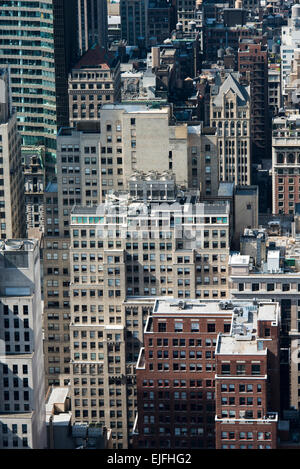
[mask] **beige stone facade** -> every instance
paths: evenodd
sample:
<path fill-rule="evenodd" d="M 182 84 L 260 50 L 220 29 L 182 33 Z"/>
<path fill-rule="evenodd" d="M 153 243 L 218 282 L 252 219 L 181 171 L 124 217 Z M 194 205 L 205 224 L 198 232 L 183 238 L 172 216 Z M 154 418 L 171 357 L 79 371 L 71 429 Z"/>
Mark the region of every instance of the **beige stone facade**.
<path fill-rule="evenodd" d="M 72 70 L 69 76 L 68 85 L 70 122 L 70 126 L 73 127 L 82 120 L 99 120 L 101 106 L 106 103 L 112 103 L 120 101 L 121 95 L 120 66 L 119 60 L 114 58 L 102 48 L 95 46 L 85 53 Z"/>
<path fill-rule="evenodd" d="M 17 130 L 17 123 L 16 114 L 12 112 L 10 99 L 9 78 L 8 71 L 4 69 L 0 70 L 0 91 L 1 95 L 0 114 L 0 239 L 13 238 L 21 238 L 25 233 L 24 198 L 24 186 L 21 162 L 21 145 L 20 136 Z"/>
<path fill-rule="evenodd" d="M 217 95 L 211 95 L 210 116 L 210 125 L 218 130 L 219 144 L 219 167 L 220 181 L 229 182 L 233 182 L 237 185 L 251 185 L 251 144 L 250 133 L 250 106 L 249 87 L 245 87 L 239 84 L 237 80 L 233 74 L 229 74 L 220 87 Z"/>

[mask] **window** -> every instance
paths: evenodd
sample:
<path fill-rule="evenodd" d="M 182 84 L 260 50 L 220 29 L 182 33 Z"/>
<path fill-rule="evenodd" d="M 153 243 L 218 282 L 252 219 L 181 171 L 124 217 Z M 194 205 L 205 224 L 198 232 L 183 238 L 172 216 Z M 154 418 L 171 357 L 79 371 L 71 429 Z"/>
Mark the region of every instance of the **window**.
<path fill-rule="evenodd" d="M 251 374 L 254 375 L 260 375 L 260 364 L 252 364 L 251 369 Z"/>
<path fill-rule="evenodd" d="M 237 375 L 245 375 L 245 365 L 243 364 L 238 364 L 237 363 L 236 368 Z"/>
<path fill-rule="evenodd" d="M 161 332 L 166 332 L 166 323 L 158 323 L 158 331 Z"/>
<path fill-rule="evenodd" d="M 175 332 L 182 332 L 183 330 L 183 323 L 181 322 L 175 322 L 174 329 Z"/>
<path fill-rule="evenodd" d="M 221 371 L 222 375 L 229 375 L 230 373 L 230 364 L 225 364 L 223 363 L 221 367 Z"/>

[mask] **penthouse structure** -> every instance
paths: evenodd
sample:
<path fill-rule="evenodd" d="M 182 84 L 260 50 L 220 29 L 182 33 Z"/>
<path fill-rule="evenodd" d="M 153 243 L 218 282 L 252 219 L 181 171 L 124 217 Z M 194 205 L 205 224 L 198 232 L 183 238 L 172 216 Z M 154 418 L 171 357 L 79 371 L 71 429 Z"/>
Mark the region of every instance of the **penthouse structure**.
<path fill-rule="evenodd" d="M 256 378 L 261 387 L 260 395 L 264 398 L 260 400 L 253 399 L 256 394 L 253 378 L 248 378 L 251 385 L 247 389 L 245 383 L 246 369 L 242 358 L 240 365 L 241 373 L 231 381 L 220 378 L 220 361 L 223 357 L 220 347 L 226 340 L 231 345 L 237 333 L 235 327 L 238 310 L 240 319 L 242 310 L 244 318 L 264 318 L 267 309 L 273 312 L 272 320 L 278 321 L 278 304 L 260 304 L 250 301 L 235 301 L 225 300 L 221 302 L 198 300 L 157 299 L 151 314 L 147 320 L 144 332 L 144 345 L 141 349 L 136 369 L 138 410 L 134 430 L 134 447 L 139 448 L 220 448 L 221 435 L 226 436 L 222 426 L 225 422 L 238 425 L 239 415 L 235 400 L 239 388 L 244 397 L 240 404 L 245 411 L 242 418 L 246 419 L 247 403 L 250 410 L 248 416 L 248 424 L 254 431 L 257 417 L 256 412 L 261 413 L 261 418 L 267 407 L 262 407 L 266 402 L 266 376 Z M 239 359 L 229 347 L 226 366 Z M 276 418 L 272 422 L 272 436 L 269 440 L 276 445 Z M 251 441 L 252 448 L 257 447 L 257 435 L 252 431 Z M 248 336 L 242 343 L 246 349 L 253 338 Z M 240 449 L 240 444 L 234 436 L 231 446 Z M 266 349 L 262 354 L 265 360 L 267 354 Z M 242 420 L 241 425 L 247 423 L 247 420 Z M 258 374 L 254 364 L 253 370 Z M 261 429 L 269 431 L 269 427 Z M 221 402 L 225 407 L 220 408 Z"/>
<path fill-rule="evenodd" d="M 46 449 L 46 421 L 43 352 L 42 331 L 42 317 L 40 279 L 40 256 L 38 242 L 34 240 L 7 240 L 0 243 L 0 295 L 1 301 L 0 312 L 1 334 L 0 367 L 1 393 L 0 414 L 0 448 L 21 449 L 27 448 L 36 449 Z"/>

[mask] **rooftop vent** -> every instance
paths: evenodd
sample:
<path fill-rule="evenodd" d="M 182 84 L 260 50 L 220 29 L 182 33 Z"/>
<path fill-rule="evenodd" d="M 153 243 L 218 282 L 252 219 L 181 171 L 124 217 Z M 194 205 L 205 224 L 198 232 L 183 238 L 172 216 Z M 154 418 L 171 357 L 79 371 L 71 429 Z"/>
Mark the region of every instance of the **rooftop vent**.
<path fill-rule="evenodd" d="M 220 309 L 225 310 L 234 308 L 233 307 L 233 305 L 231 301 L 229 300 L 225 301 L 221 301 L 219 304 Z"/>

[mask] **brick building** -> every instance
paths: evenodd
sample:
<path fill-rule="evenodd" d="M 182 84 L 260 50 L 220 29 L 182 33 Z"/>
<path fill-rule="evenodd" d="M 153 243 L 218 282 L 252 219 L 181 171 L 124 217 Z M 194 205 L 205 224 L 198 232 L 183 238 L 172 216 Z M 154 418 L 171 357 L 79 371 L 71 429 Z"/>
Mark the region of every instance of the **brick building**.
<path fill-rule="evenodd" d="M 269 110 L 268 105 L 268 54 L 267 47 L 262 44 L 259 39 L 244 39 L 239 42 L 238 61 L 238 69 L 241 75 L 241 81 L 245 86 L 250 85 L 251 103 L 251 126 L 252 148 L 252 156 L 255 162 L 262 158 L 270 156 L 268 152 L 270 136 Z"/>
<path fill-rule="evenodd" d="M 273 119 L 272 154 L 272 208 L 273 214 L 293 214 L 295 209 L 295 204 L 299 203 L 300 199 L 299 173 L 300 158 L 299 147 L 299 137 L 300 115 L 292 112 L 288 112 L 283 116 L 279 116 Z"/>
<path fill-rule="evenodd" d="M 231 447 L 240 448 L 243 443 L 243 431 L 249 438 L 249 448 L 268 447 L 276 447 L 276 438 L 278 398 L 276 393 L 269 394 L 268 379 L 276 380 L 278 336 L 278 305 L 272 303 L 256 304 L 252 301 L 232 303 L 228 301 L 221 302 L 190 300 L 185 302 L 171 299 L 156 300 L 152 314 L 147 320 L 144 332 L 144 346 L 141 350 L 136 368 L 138 412 L 134 429 L 134 447 L 139 448 L 212 448 L 229 447 L 220 437 L 227 435 Z M 241 374 L 230 375 L 231 364 L 240 360 Z M 235 405 L 237 389 L 240 393 L 240 408 Z M 242 324 L 249 329 L 249 335 L 243 333 L 243 328 L 237 329 Z M 236 344 L 241 348 L 238 355 L 233 355 Z M 256 335 L 252 335 L 252 326 L 258 329 Z M 241 438 L 239 444 L 232 438 Z M 247 357 L 244 361 L 243 354 L 245 349 Z M 265 438 L 265 442 L 260 442 L 261 437 Z M 235 334 L 241 336 L 239 341 Z"/>
<path fill-rule="evenodd" d="M 254 304 L 249 307 L 242 307 L 233 312 L 231 331 L 230 335 L 219 334 L 216 349 L 216 449 L 275 449 L 277 445 L 277 429 L 279 401 L 279 305 L 275 303 L 260 303 L 258 307 Z"/>

